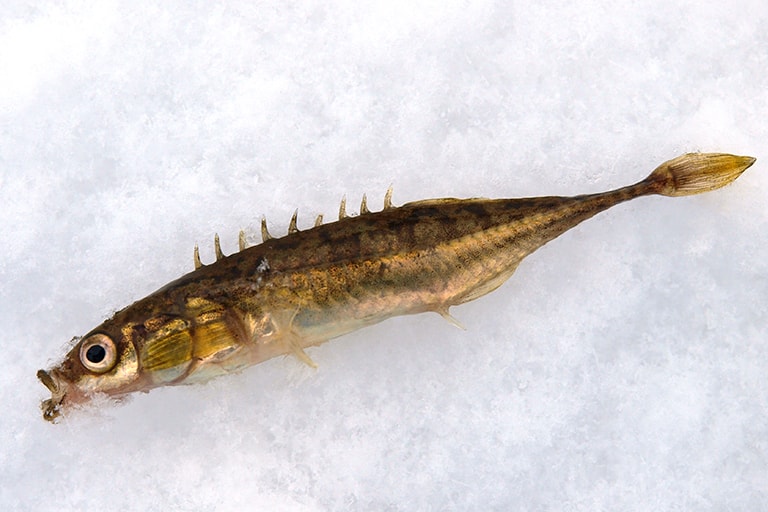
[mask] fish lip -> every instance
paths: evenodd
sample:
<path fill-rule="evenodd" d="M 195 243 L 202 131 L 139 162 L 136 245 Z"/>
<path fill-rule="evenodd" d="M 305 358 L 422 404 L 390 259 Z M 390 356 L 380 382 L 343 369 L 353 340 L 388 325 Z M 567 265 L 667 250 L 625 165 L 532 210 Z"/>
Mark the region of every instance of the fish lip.
<path fill-rule="evenodd" d="M 37 373 L 37 377 L 42 383 L 51 393 L 51 398 L 41 401 L 41 409 L 43 412 L 43 418 L 48 421 L 53 422 L 61 415 L 61 411 L 66 394 L 57 377 L 55 371 L 49 372 L 41 369 Z"/>
<path fill-rule="evenodd" d="M 61 414 L 62 403 L 63 397 L 61 399 L 55 400 L 53 398 L 44 400 L 41 403 L 41 409 L 43 412 L 43 418 L 47 421 L 54 423 L 56 422 L 57 418 L 59 418 Z"/>
<path fill-rule="evenodd" d="M 38 378 L 47 389 L 52 393 L 58 393 L 59 390 L 59 386 L 56 380 L 52 377 L 50 373 L 40 368 L 36 374 Z"/>

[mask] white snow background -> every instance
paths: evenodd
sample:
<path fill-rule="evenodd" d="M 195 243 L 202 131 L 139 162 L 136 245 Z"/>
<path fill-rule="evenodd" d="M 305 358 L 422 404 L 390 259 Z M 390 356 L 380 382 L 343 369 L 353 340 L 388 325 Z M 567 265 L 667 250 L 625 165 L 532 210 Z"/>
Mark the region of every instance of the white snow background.
<path fill-rule="evenodd" d="M 706 1 L 378 2 L 123 2 L 72 0 L 41 2 L 5 0 L 0 20 L 0 318 L 3 333 L 0 354 L 0 510 L 228 511 L 417 510 L 768 510 L 768 4 L 761 0 Z M 691 198 L 640 198 L 589 220 L 528 258 L 505 287 L 452 312 L 468 329 L 458 331 L 435 314 L 393 319 L 310 350 L 318 371 L 290 358 L 276 359 L 204 385 L 163 389 L 73 415 L 55 426 L 42 420 L 38 402 L 49 395 L 34 374 L 59 358 L 68 340 L 192 268 L 192 247 L 200 242 L 203 262 L 213 261 L 213 235 L 220 233 L 225 254 L 235 251 L 240 227 L 256 242 L 260 216 L 266 213 L 272 233 L 284 233 L 297 206 L 300 228 L 309 227 L 318 212 L 331 219 L 345 193 L 353 211 L 364 192 L 375 211 L 392 183 L 395 203 L 434 197 L 569 195 L 605 190 L 638 181 L 663 161 L 692 150 L 757 156 L 758 162 L 729 188 Z"/>

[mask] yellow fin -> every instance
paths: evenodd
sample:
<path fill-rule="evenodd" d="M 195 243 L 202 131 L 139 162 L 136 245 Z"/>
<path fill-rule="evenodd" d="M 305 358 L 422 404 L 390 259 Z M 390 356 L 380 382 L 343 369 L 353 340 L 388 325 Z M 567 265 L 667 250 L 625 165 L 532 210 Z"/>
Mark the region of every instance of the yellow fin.
<path fill-rule="evenodd" d="M 177 318 L 160 324 L 154 332 L 149 333 L 141 349 L 141 358 L 143 370 L 152 372 L 188 364 L 191 359 L 193 341 L 189 329 L 188 322 Z"/>
<path fill-rule="evenodd" d="M 736 179 L 757 160 L 754 157 L 712 153 L 688 153 L 666 162 L 659 166 L 646 180 L 658 185 L 657 193 L 667 196 L 682 196 L 702 193 L 728 185 Z"/>

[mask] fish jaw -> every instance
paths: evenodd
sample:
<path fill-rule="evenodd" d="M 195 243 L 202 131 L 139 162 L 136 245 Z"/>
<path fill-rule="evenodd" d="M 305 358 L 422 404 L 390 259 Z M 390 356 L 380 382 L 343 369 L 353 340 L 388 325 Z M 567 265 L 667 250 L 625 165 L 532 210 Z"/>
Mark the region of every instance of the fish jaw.
<path fill-rule="evenodd" d="M 60 416 L 60 410 L 65 394 L 65 392 L 60 391 L 60 386 L 57 380 L 52 377 L 50 373 L 40 368 L 37 373 L 37 377 L 41 382 L 51 393 L 51 398 L 43 400 L 41 403 L 41 409 L 43 412 L 43 418 L 48 421 L 53 422 Z"/>
<path fill-rule="evenodd" d="M 80 346 L 88 337 L 79 340 L 59 364 L 48 370 L 39 370 L 36 375 L 41 382 L 51 393 L 51 397 L 40 402 L 44 420 L 55 423 L 59 417 L 63 416 L 73 407 L 86 404 L 96 395 L 105 395 L 111 398 L 117 398 L 136 390 L 146 388 L 146 383 L 138 373 L 138 359 L 132 343 L 123 341 L 118 348 L 119 356 L 117 362 L 110 370 L 100 374 L 87 370 L 80 361 Z"/>
<path fill-rule="evenodd" d="M 72 409 L 85 406 L 98 396 L 117 400 L 136 390 L 147 389 L 151 387 L 147 382 L 139 379 L 134 380 L 122 386 L 109 387 L 102 384 L 99 379 L 88 376 L 81 377 L 78 381 L 70 379 L 60 366 L 49 370 L 38 370 L 37 377 L 51 393 L 51 398 L 42 400 L 40 405 L 43 418 L 47 421 L 55 423 L 62 417 L 67 415 Z"/>
<path fill-rule="evenodd" d="M 75 386 L 69 385 L 59 372 L 55 369 L 48 371 L 42 369 L 37 372 L 38 378 L 51 393 L 51 398 L 41 401 L 41 409 L 45 420 L 55 423 L 57 419 L 61 416 L 63 411 L 74 404 L 83 403 L 87 401 L 87 396 L 83 393 Z"/>

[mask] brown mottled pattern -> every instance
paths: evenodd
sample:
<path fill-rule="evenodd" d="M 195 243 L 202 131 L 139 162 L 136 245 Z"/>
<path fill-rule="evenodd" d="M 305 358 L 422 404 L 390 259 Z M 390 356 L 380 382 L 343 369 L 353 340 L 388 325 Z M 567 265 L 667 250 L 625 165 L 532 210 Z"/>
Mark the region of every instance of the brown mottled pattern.
<path fill-rule="evenodd" d="M 489 292 L 511 275 L 520 260 L 535 249 L 582 221 L 611 206 L 645 192 L 648 185 L 637 185 L 606 193 L 573 197 L 548 197 L 502 200 L 470 199 L 445 199 L 416 202 L 380 212 L 353 217 L 267 241 L 191 273 L 162 291 L 202 294 L 208 299 L 260 313 L 264 307 L 298 309 L 297 325 L 313 325 L 325 321 L 346 322 L 357 327 L 394 315 L 432 310 L 439 311 Z M 265 261 L 269 270 L 259 271 Z"/>
<path fill-rule="evenodd" d="M 447 309 L 489 293 L 509 278 L 526 255 L 579 223 L 616 204 L 646 194 L 677 196 L 706 192 L 733 182 L 755 159 L 721 154 L 687 154 L 662 164 L 640 183 L 609 192 L 571 197 L 547 197 L 516 199 L 444 199 L 420 201 L 372 214 L 361 208 L 364 214 L 299 232 L 293 217 L 287 235 L 225 257 L 215 239 L 216 263 L 200 267 L 117 313 L 76 342 L 63 361 L 50 371 L 37 374 L 52 396 L 42 404 L 45 419 L 54 420 L 68 404 L 83 403 L 95 391 L 115 396 L 159 386 L 203 381 L 290 352 L 309 365 L 315 365 L 302 349 L 396 315 L 433 311 L 450 318 Z"/>

